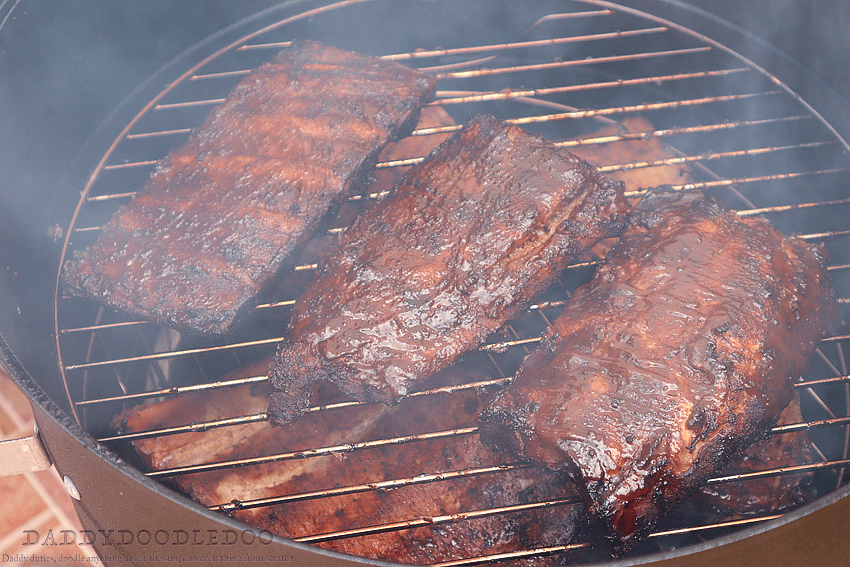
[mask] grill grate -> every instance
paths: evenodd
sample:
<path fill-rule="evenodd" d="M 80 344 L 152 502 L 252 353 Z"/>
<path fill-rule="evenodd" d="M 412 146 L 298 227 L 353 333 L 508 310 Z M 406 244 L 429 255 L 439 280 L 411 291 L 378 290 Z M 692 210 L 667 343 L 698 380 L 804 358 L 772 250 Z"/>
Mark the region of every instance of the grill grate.
<path fill-rule="evenodd" d="M 467 35 L 432 42 L 408 47 L 399 38 L 379 47 L 384 58 L 418 66 L 438 77 L 438 105 L 460 122 L 484 111 L 540 134 L 573 151 L 604 148 L 613 144 L 663 142 L 673 154 L 597 163 L 605 173 L 640 172 L 655 167 L 688 167 L 690 177 L 674 188 L 701 188 L 721 198 L 741 216 L 766 215 L 783 231 L 806 240 L 825 242 L 833 258 L 830 267 L 843 306 L 850 302 L 850 261 L 846 249 L 850 203 L 845 188 L 850 170 L 847 142 L 786 86 L 754 64 L 702 36 L 656 17 L 600 1 L 559 2 L 551 13 L 529 11 L 520 24 L 487 32 L 485 41 L 466 45 Z M 64 386 L 77 420 L 103 443 L 119 448 L 122 442 L 260 423 L 266 420 L 264 412 L 118 435 L 109 429 L 110 420 L 136 403 L 266 382 L 263 375 L 228 379 L 227 371 L 272 354 L 300 285 L 316 266 L 309 259 L 295 268 L 294 285 L 255 309 L 256 325 L 228 340 L 178 336 L 151 323 L 134 320 L 79 299 L 57 295 L 56 338 Z M 297 37 L 320 37 L 351 12 L 385 8 L 393 1 L 347 1 L 285 19 L 262 21 L 263 27 L 225 46 L 185 71 L 127 122 L 97 164 L 70 223 L 63 256 L 92 242 L 112 213 L 131 198 L 159 159 L 179 144 L 244 74 Z M 809 431 L 822 460 L 817 463 L 714 478 L 709 485 L 814 471 L 824 491 L 843 485 L 850 441 L 850 382 L 843 349 L 850 336 L 838 335 L 823 340 L 806 379 L 798 384 L 806 421 L 775 427 L 773 435 Z M 416 397 L 505 386 L 521 359 L 595 266 L 592 261 L 568 267 L 561 281 L 521 318 L 473 355 L 489 367 L 492 378 L 422 391 Z M 146 472 L 155 479 L 276 462 L 300 460 L 441 438 L 462 438 L 476 433 L 473 426 L 327 445 L 211 463 L 200 463 Z M 209 507 L 224 513 L 282 503 L 499 473 L 525 465 L 510 464 L 457 471 L 422 471 L 421 475 L 259 499 L 246 498 Z M 466 519 L 574 503 L 567 498 L 485 510 L 459 510 L 448 514 L 297 538 L 310 543 L 462 521 Z M 780 516 L 773 515 L 657 531 L 637 553 L 677 547 Z M 586 541 L 554 546 L 533 543 L 523 552 L 468 558 L 443 565 L 489 564 L 517 558 L 569 554 L 590 547 Z M 635 115 L 645 118 L 651 127 L 636 131 L 599 132 Z M 310 412 L 328 412 L 362 404 L 344 401 L 310 408 Z M 414 136 L 446 135 L 459 126 L 416 129 Z M 379 163 L 379 168 L 398 168 L 418 162 L 423 156 Z M 381 196 L 373 193 L 351 198 L 372 203 Z M 632 186 L 628 195 L 640 196 L 645 188 Z M 474 22 L 474 15 L 458 14 L 457 18 Z M 330 235 L 344 230 L 344 226 L 330 226 Z M 577 562 L 594 558 L 566 555 Z"/>

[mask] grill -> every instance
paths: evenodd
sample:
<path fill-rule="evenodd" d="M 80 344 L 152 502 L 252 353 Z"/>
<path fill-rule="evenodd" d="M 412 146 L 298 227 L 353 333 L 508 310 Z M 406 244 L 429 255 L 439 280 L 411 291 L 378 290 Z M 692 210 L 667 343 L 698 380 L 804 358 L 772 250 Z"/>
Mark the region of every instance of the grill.
<path fill-rule="evenodd" d="M 687 172 L 675 189 L 699 188 L 718 197 L 740 216 L 764 215 L 786 234 L 826 245 L 845 322 L 850 294 L 849 199 L 846 186 L 850 169 L 849 145 L 837 130 L 790 87 L 732 48 L 673 22 L 635 8 L 597 0 L 572 0 L 496 10 L 474 3 L 349 0 L 325 6 L 269 9 L 213 38 L 193 60 L 179 60 L 164 88 L 148 88 L 128 116 L 116 117 L 107 127 L 114 136 L 91 159 L 92 170 L 65 232 L 62 258 L 92 242 L 107 219 L 141 187 L 155 163 L 187 136 L 244 75 L 297 38 L 308 38 L 416 66 L 438 77 L 436 102 L 459 123 L 482 111 L 521 126 L 570 150 L 602 153 L 609 144 L 663 142 L 666 154 L 596 163 L 604 173 L 639 172 L 666 165 Z M 282 287 L 256 308 L 248 324 L 227 339 L 185 336 L 57 292 L 55 334 L 64 391 L 76 422 L 99 441 L 132 461 L 125 444 L 143 439 L 225 430 L 266 421 L 264 412 L 118 434 L 109 425 L 118 414 L 135 404 L 265 382 L 263 374 L 231 378 L 231 371 L 270 356 L 283 336 L 288 312 L 315 267 L 315 257 L 305 256 Z M 798 384 L 804 421 L 775 427 L 774 436 L 807 431 L 820 459 L 815 463 L 715 478 L 708 484 L 737 483 L 811 471 L 822 494 L 844 486 L 850 440 L 850 381 L 843 348 L 849 337 L 838 333 L 819 344 L 809 372 Z M 594 261 L 569 266 L 560 281 L 508 329 L 465 360 L 487 376 L 417 393 L 415 397 L 503 387 L 576 288 L 592 274 Z M 277 462 L 284 463 L 418 443 L 436 438 L 462 439 L 475 434 L 475 423 L 428 432 L 412 427 L 405 434 L 366 440 L 350 439 L 278 453 L 144 471 L 148 478 L 170 480 L 195 473 Z M 385 491 L 423 483 L 445 483 L 457 477 L 500 474 L 523 465 L 511 464 L 496 469 L 426 470 L 408 478 L 376 478 L 362 486 L 318 486 L 309 494 L 283 494 L 261 499 L 246 497 L 207 506 L 223 514 L 309 498 L 333 498 L 343 493 Z M 439 517 L 411 517 L 385 525 L 354 526 L 346 532 L 301 535 L 295 541 L 313 543 L 458 522 L 468 519 L 571 504 L 549 500 L 496 509 L 450 511 Z M 665 525 L 634 553 L 638 556 L 699 544 L 780 518 L 780 513 L 746 519 L 696 525 Z M 492 564 L 511 559 L 546 557 L 578 564 L 602 560 L 581 535 L 573 542 L 554 546 L 532 541 L 525 550 L 508 554 L 460 558 L 451 565 Z M 340 401 L 310 408 L 310 413 L 333 412 L 363 404 Z M 379 163 L 380 170 L 404 167 L 422 159 L 421 154 Z M 459 125 L 417 129 L 412 136 L 432 137 L 459 129 Z M 633 131 L 621 127 L 623 121 L 639 115 L 647 126 Z M 389 11 L 400 24 L 392 30 L 378 27 Z M 381 195 L 372 192 L 351 199 L 366 207 Z M 330 236 L 346 229 L 339 219 L 326 228 Z M 640 197 L 645 187 L 629 186 L 629 196 Z"/>

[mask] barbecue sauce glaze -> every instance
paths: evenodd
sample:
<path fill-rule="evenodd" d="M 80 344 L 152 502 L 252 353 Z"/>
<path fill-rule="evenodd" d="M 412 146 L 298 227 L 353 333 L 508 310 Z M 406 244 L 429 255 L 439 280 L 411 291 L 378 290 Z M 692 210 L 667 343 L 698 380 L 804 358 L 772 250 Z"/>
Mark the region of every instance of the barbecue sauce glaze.
<path fill-rule="evenodd" d="M 524 360 L 513 384 L 498 394 L 483 412 L 479 424 L 483 443 L 569 473 L 581 488 L 592 522 L 608 541 L 614 554 L 621 555 L 652 531 L 660 517 L 722 469 L 733 454 L 767 434 L 793 396 L 792 384 L 805 370 L 815 344 L 836 319 L 836 303 L 819 253 L 798 240 L 786 238 L 762 218 L 741 219 L 697 192 L 654 191 L 637 204 L 628 228 L 590 282 L 577 290 L 563 314 L 556 319 L 540 346 Z"/>
<path fill-rule="evenodd" d="M 319 264 L 316 278 L 294 306 L 290 341 L 280 347 L 268 370 L 274 389 L 269 410 L 271 422 L 281 424 L 295 419 L 306 408 L 313 382 L 328 380 L 357 400 L 395 404 L 424 379 L 449 366 L 523 310 L 535 296 L 548 287 L 572 258 L 591 249 L 600 240 L 622 231 L 628 206 L 623 196 L 624 185 L 602 176 L 589 163 L 519 128 L 487 116 L 477 116 L 435 150 L 425 161 L 412 168 L 380 203 L 359 217 L 342 237 L 338 246 Z"/>
<path fill-rule="evenodd" d="M 90 297 L 131 314 L 193 333 L 217 334 L 231 332 L 263 292 L 288 267 L 329 209 L 342 198 L 359 189 L 369 178 L 380 151 L 393 140 L 408 133 L 415 125 L 422 106 L 433 94 L 435 79 L 410 67 L 308 41 L 296 42 L 240 81 L 222 104 L 214 108 L 186 142 L 161 159 L 143 189 L 112 217 L 97 240 L 66 263 L 63 279 L 70 293 Z"/>

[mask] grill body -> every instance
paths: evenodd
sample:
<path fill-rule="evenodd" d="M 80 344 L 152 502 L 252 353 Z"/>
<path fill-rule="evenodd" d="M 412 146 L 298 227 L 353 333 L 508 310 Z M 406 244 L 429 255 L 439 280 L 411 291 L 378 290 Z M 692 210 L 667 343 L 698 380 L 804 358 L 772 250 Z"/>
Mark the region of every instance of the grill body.
<path fill-rule="evenodd" d="M 520 8 L 516 3 L 466 2 L 461 8 L 449 2 L 367 0 L 336 3 L 294 2 L 254 6 L 224 18 L 233 22 L 182 52 L 127 97 L 88 140 L 51 194 L 51 213 L 31 220 L 40 236 L 25 235 L 40 244 L 39 253 L 8 280 L 18 279 L 3 331 L 3 363 L 32 398 L 43 440 L 58 469 L 78 490 L 77 510 L 95 548 L 107 564 L 152 556 L 235 557 L 250 555 L 307 565 L 344 565 L 364 562 L 262 533 L 173 493 L 114 453 L 108 423 L 123 407 L 164 390 L 216 381 L 205 369 L 182 380 L 182 360 L 195 356 L 202 369 L 261 355 L 280 339 L 279 313 L 287 308 L 273 303 L 252 330 L 223 342 L 186 338 L 160 346 L 164 331 L 94 310 L 57 292 L 56 275 L 65 254 L 96 236 L 98 226 L 143 183 L 153 163 L 177 144 L 246 71 L 269 58 L 290 39 L 305 37 L 345 48 L 399 59 L 437 74 L 441 102 L 459 122 L 478 111 L 490 112 L 550 138 L 572 143 L 630 115 L 646 116 L 654 126 L 637 137 L 662 139 L 678 152 L 676 163 L 692 167 L 693 184 L 719 195 L 733 209 L 767 215 L 781 230 L 828 243 L 840 298 L 850 295 L 846 274 L 847 195 L 849 112 L 834 96 L 801 68 L 745 33 L 680 4 L 658 0 L 534 2 Z M 605 565 L 754 565 L 768 553 L 776 565 L 845 565 L 850 546 L 843 536 L 850 507 L 847 487 L 829 477 L 830 492 L 815 502 L 783 517 L 721 530 L 726 535 L 680 539 L 669 533 L 661 550 Z M 828 471 L 842 470 L 846 408 L 828 402 L 833 417 L 819 413 L 817 400 L 845 395 L 841 334 L 826 340 L 824 360 L 814 360 L 811 380 L 834 379 L 815 399 L 804 400 L 809 429 L 827 454 Z M 534 340 L 534 323 L 524 335 L 492 345 L 505 379 L 521 358 L 524 339 Z M 648 164 L 601 163 L 611 171 L 639 169 Z M 565 550 L 528 550 L 533 554 L 558 554 Z M 580 273 L 565 288 L 582 283 Z M 48 227 L 55 227 L 50 240 L 43 237 Z M 473 557 L 471 564 L 496 560 Z"/>

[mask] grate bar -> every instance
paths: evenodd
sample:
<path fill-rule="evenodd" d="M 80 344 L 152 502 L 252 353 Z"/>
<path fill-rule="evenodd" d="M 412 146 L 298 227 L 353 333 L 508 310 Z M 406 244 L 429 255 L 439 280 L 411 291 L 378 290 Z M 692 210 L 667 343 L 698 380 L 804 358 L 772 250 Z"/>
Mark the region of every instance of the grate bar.
<path fill-rule="evenodd" d="M 211 79 L 230 78 L 244 76 L 251 73 L 252 69 L 242 69 L 240 70 L 235 70 L 223 72 L 200 74 L 196 74 L 189 78 L 190 81 L 207 80 Z M 281 42 L 279 45 L 281 48 L 291 46 L 293 42 Z"/>
<path fill-rule="evenodd" d="M 203 106 L 212 106 L 224 103 L 227 98 L 216 98 L 214 99 L 210 99 L 190 101 L 186 101 L 174 103 L 168 103 L 158 104 L 154 106 L 154 110 L 168 110 L 188 108 Z"/>
<path fill-rule="evenodd" d="M 574 36 L 570 36 L 539 40 L 533 40 L 458 48 L 416 51 L 379 57 L 384 60 L 393 61 L 411 60 L 449 56 L 477 54 L 531 48 L 546 47 L 566 44 L 634 37 L 667 32 L 669 28 L 662 26 L 635 29 Z"/>
<path fill-rule="evenodd" d="M 724 130 L 769 125 L 802 120 L 809 120 L 812 116 L 804 115 L 793 115 L 784 117 L 726 122 L 704 125 L 672 128 L 650 131 L 624 133 L 615 135 L 583 138 L 554 142 L 555 145 L 562 147 L 570 147 L 606 144 L 617 142 L 635 140 L 646 140 L 654 138 L 663 138 L 691 134 L 712 133 Z"/>
<path fill-rule="evenodd" d="M 68 365 L 64 367 L 66 371 L 89 369 L 108 365 L 161 360 L 170 358 L 217 352 L 227 351 L 235 349 L 277 344 L 285 338 L 283 337 L 272 338 L 221 345 L 217 346 L 175 351 L 154 353 L 131 357 L 109 360 L 89 362 L 75 365 Z"/>
<path fill-rule="evenodd" d="M 700 161 L 710 161 L 719 159 L 754 156 L 793 150 L 808 149 L 832 145 L 838 143 L 833 141 L 820 141 L 781 146 L 775 146 L 720 152 L 711 151 L 696 155 L 672 157 L 648 161 L 639 161 L 601 166 L 597 168 L 602 174 L 614 171 L 626 171 L 634 169 L 653 167 L 665 165 L 674 165 L 685 164 Z"/>
<path fill-rule="evenodd" d="M 289 495 L 244 501 L 236 501 L 210 506 L 209 510 L 230 513 L 237 510 L 250 509 L 293 502 L 382 490 L 391 490 L 406 486 L 411 486 L 461 478 L 465 478 L 503 472 L 510 470 L 530 467 L 526 464 L 506 464 L 503 465 L 419 475 L 411 477 L 369 483 Z"/>
<path fill-rule="evenodd" d="M 166 136 L 191 133 L 192 128 L 183 128 L 179 129 L 175 129 L 152 132 L 147 132 L 135 134 L 128 134 L 125 138 L 129 140 L 136 139 L 145 139 L 155 137 Z"/>
<path fill-rule="evenodd" d="M 90 196 L 86 197 L 86 202 L 95 202 L 112 200 L 116 199 L 131 198 L 135 196 L 137 192 L 133 192 L 117 193 L 113 194 Z M 119 169 L 142 166 L 155 165 L 158 161 L 152 160 L 145 162 L 137 162 L 124 164 L 120 164 L 115 166 L 108 166 L 113 169 Z"/>
<path fill-rule="evenodd" d="M 214 390 L 230 387 L 265 382 L 269 379 L 263 375 L 190 386 L 174 387 L 105 398 L 101 398 L 76 402 L 77 407 L 105 403 L 125 402 L 139 399 L 154 398 Z M 412 397 L 451 393 L 463 390 L 492 387 L 503 387 L 511 381 L 513 377 L 506 377 L 485 381 L 481 381 L 417 392 L 407 395 Z M 850 375 L 842 375 L 828 378 L 798 382 L 794 386 L 798 389 L 805 389 L 817 386 L 846 383 L 850 381 Z M 309 407 L 305 413 L 338 409 L 359 405 L 364 405 L 370 402 L 348 401 Z M 98 439 L 102 442 L 143 438 L 159 436 L 163 434 L 161 430 L 138 433 L 144 437 L 133 437 L 137 434 L 120 435 Z M 191 425 L 189 429 L 177 431 L 181 433 L 199 431 Z M 213 426 L 208 423 L 201 428 L 209 429 Z"/>
<path fill-rule="evenodd" d="M 421 434 L 415 434 L 362 442 L 346 443 L 338 445 L 292 451 L 270 455 L 163 469 L 147 472 L 147 476 L 158 478 L 205 472 L 291 460 L 347 453 L 368 448 L 382 447 L 412 442 L 474 434 L 478 433 L 478 427 L 466 427 Z M 203 422 L 193 423 L 187 425 L 122 435 L 101 439 L 101 441 L 136 440 L 180 433 L 205 432 L 212 428 L 263 422 L 268 419 L 264 412 L 256 415 Z M 805 431 L 828 426 L 840 426 L 850 424 L 850 416 L 847 416 L 776 426 L 770 431 L 771 435 Z M 850 464 L 842 460 L 800 466 L 809 467 L 813 470 L 832 467 L 842 467 Z M 799 472 L 794 466 L 781 469 L 775 469 L 752 474 L 767 476 L 774 476 L 788 472 Z M 749 477 L 737 475 L 717 482 Z M 500 381 L 505 385 L 510 382 L 511 378 L 505 378 Z"/>
<path fill-rule="evenodd" d="M 649 52 L 642 52 L 630 54 L 599 57 L 591 57 L 582 59 L 559 61 L 549 63 L 533 64 L 515 66 L 464 71 L 456 71 L 445 73 L 438 73 L 434 76 L 439 80 L 464 79 L 512 73 L 532 71 L 545 71 L 586 65 L 607 64 L 693 54 L 711 51 L 712 47 L 706 46 L 687 48 Z"/>
<path fill-rule="evenodd" d="M 63 329 L 59 332 L 62 334 L 70 334 L 80 332 L 94 332 L 112 329 L 148 325 L 153 323 L 146 321 L 124 321 L 122 322 L 108 323 L 78 327 Z"/>
<path fill-rule="evenodd" d="M 772 90 L 767 91 L 691 99 L 650 103 L 644 103 L 596 109 L 575 110 L 566 112 L 541 115 L 528 116 L 521 118 L 506 119 L 505 122 L 520 126 L 528 124 L 543 123 L 564 120 L 573 120 L 608 116 L 617 114 L 638 113 L 650 111 L 677 109 L 714 103 L 739 101 L 762 97 L 779 95 L 782 91 Z M 410 135 L 423 135 L 452 133 L 461 129 L 463 125 L 454 125 L 417 129 Z"/>
<path fill-rule="evenodd" d="M 119 441 L 135 441 L 164 436 L 188 433 L 202 433 L 216 428 L 257 423 L 267 421 L 267 416 L 264 412 L 258 414 L 241 416 L 232 418 L 199 422 L 194 422 L 184 425 L 160 428 L 155 430 L 150 430 L 124 434 L 118 434 L 98 439 L 98 441 L 105 443 Z"/>
<path fill-rule="evenodd" d="M 203 432 L 217 427 L 257 422 L 266 419 L 265 414 L 256 414 L 248 416 L 217 421 L 197 422 L 165 429 L 158 429 L 117 435 L 98 439 L 99 442 L 129 441 L 157 437 L 171 434 L 184 433 Z M 406 397 L 411 398 L 441 394 L 450 394 L 459 391 L 492 387 L 503 387 L 511 381 L 512 377 L 499 378 L 443 387 L 412 393 Z M 201 391 L 230 386 L 267 381 L 267 376 L 257 376 L 244 379 L 233 380 L 226 384 L 222 382 L 191 387 L 163 389 L 157 392 L 133 394 L 133 397 L 172 395 L 194 391 Z M 361 405 L 366 405 L 371 402 L 350 401 L 311 406 L 304 413 L 311 413 L 332 410 Z M 121 396 L 116 398 L 92 400 L 87 403 L 93 403 L 124 400 L 131 396 Z M 86 402 L 77 402 L 78 406 Z"/>
<path fill-rule="evenodd" d="M 253 50 L 260 49 L 275 48 L 279 49 L 285 47 L 291 46 L 293 42 L 289 41 L 284 41 L 282 42 L 269 42 L 258 44 L 246 44 L 241 46 L 236 50 L 239 51 Z"/>
<path fill-rule="evenodd" d="M 298 301 L 293 299 L 294 300 L 286 300 L 270 303 L 259 304 L 254 308 L 259 309 L 266 309 L 284 307 L 288 307 L 293 305 Z"/>
<path fill-rule="evenodd" d="M 533 116 L 507 120 L 511 123 L 518 125 L 546 122 L 567 119 L 579 119 L 617 114 L 635 113 L 660 110 L 668 110 L 714 103 L 738 101 L 761 97 L 779 95 L 781 91 L 769 91 L 708 97 L 651 103 L 645 103 L 597 109 L 580 110 L 541 116 Z"/>
<path fill-rule="evenodd" d="M 817 233 L 794 235 L 797 238 L 804 240 L 820 240 L 830 238 L 846 236 L 850 235 L 850 229 L 845 231 L 833 231 Z M 833 271 L 843 269 L 847 269 L 850 265 L 835 265 L 833 266 L 828 266 L 826 270 Z"/>
<path fill-rule="evenodd" d="M 705 189 L 710 188 L 725 187 L 749 183 L 797 179 L 802 177 L 850 172 L 850 168 L 835 168 L 801 172 L 793 172 L 778 174 L 737 178 L 719 179 L 710 181 L 690 183 L 670 186 L 675 190 Z M 826 206 L 837 204 L 846 204 L 849 200 L 835 200 L 837 201 L 809 203 L 753 209 L 745 211 L 735 211 L 740 216 L 751 216 L 768 213 L 782 212 L 806 208 Z M 628 191 L 624 194 L 628 197 L 643 196 L 648 190 L 642 189 L 640 190 Z"/>
<path fill-rule="evenodd" d="M 618 88 L 683 80 L 701 78 L 721 77 L 744 72 L 751 72 L 749 68 L 734 68 L 721 70 L 681 73 L 612 81 L 587 83 L 557 87 L 511 90 L 473 94 L 461 91 L 437 91 L 438 100 L 431 102 L 429 106 L 449 105 L 509 100 L 517 98 L 530 97 L 539 97 L 548 95 L 601 89 L 606 88 Z"/>
<path fill-rule="evenodd" d="M 412 520 L 391 523 L 323 534 L 293 538 L 294 541 L 311 544 L 354 537 L 359 537 L 421 527 L 435 526 L 504 514 L 540 510 L 560 506 L 580 503 L 579 498 L 565 498 L 563 499 L 480 510 L 453 514 L 419 518 Z"/>
<path fill-rule="evenodd" d="M 795 383 L 795 388 L 806 388 L 816 386 L 827 385 L 850 382 L 850 375 L 842 375 L 833 377 L 803 381 Z"/>
<path fill-rule="evenodd" d="M 728 482 L 766 478 L 791 474 L 798 474 L 810 472 L 814 472 L 831 468 L 838 468 L 850 466 L 850 459 L 844 459 L 835 461 L 822 462 L 799 465 L 750 472 L 713 478 L 706 482 L 706 486 Z"/>
<path fill-rule="evenodd" d="M 735 212 L 742 217 L 755 216 L 770 213 L 786 212 L 819 207 L 830 207 L 850 204 L 850 198 L 828 201 L 803 203 L 744 210 Z M 760 177 L 744 178 L 740 180 L 727 180 L 732 182 L 741 183 L 785 179 L 790 179 L 810 175 L 828 174 L 845 172 L 850 171 L 848 168 L 807 172 L 780 174 L 773 176 L 764 176 Z M 798 236 L 798 238 L 814 238 L 811 236 L 807 235 L 805 236 Z"/>
<path fill-rule="evenodd" d="M 412 442 L 459 436 L 477 433 L 477 427 L 467 427 L 429 433 L 407 435 L 377 440 L 342 444 L 282 453 L 272 455 L 225 461 L 221 462 L 164 469 L 149 472 L 145 475 L 154 478 L 159 478 L 187 474 L 212 471 L 298 459 L 347 453 L 368 448 L 389 446 Z"/>
<path fill-rule="evenodd" d="M 842 335 L 838 336 L 834 336 L 822 339 L 822 343 L 829 343 L 846 342 L 850 341 L 850 335 Z"/>
<path fill-rule="evenodd" d="M 75 403 L 76 407 L 87 406 L 102 403 L 124 402 L 141 399 L 154 398 L 199 392 L 209 391 L 218 389 L 268 381 L 267 376 L 254 376 L 239 379 L 219 381 L 211 383 L 188 386 L 174 387 L 105 398 L 101 398 L 90 400 L 83 400 Z M 107 438 L 100 441 L 104 441 L 115 440 Z"/>
<path fill-rule="evenodd" d="M 837 425 L 850 425 L 850 416 L 845 417 L 840 417 L 804 422 L 793 424 L 777 425 L 771 430 L 771 434 L 778 434 L 790 432 L 798 432 L 807 431 L 821 427 Z"/>

